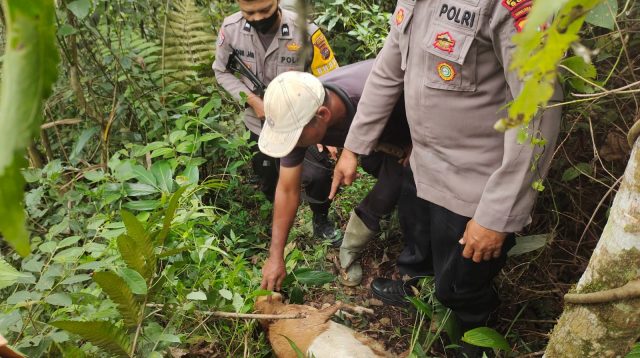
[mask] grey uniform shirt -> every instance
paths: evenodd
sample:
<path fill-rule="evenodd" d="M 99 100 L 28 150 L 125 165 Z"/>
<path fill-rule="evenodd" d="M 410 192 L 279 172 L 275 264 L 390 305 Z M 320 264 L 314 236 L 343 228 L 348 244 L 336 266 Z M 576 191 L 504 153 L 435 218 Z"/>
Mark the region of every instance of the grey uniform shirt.
<path fill-rule="evenodd" d="M 216 58 L 212 66 L 218 83 L 237 100 L 241 98 L 240 93 L 250 94 L 253 88 L 250 80 L 242 76 L 238 78 L 226 69 L 229 58 L 233 48 L 241 59 L 266 86 L 279 74 L 290 70 L 303 71 L 308 69 L 316 75 L 327 73 L 339 66 L 324 36 L 317 26 L 311 23 L 307 24 L 307 33 L 302 32 L 296 23 L 297 14 L 288 10 L 281 9 L 281 20 L 280 27 L 269 47 L 265 49 L 256 31 L 246 21 L 239 12 L 225 18 L 218 35 Z M 261 130 L 261 121 L 251 107 L 247 107 L 244 114 L 244 121 L 248 129 L 258 135 Z M 311 43 L 313 54 L 307 57 L 307 63 L 303 62 L 302 48 L 304 42 Z"/>
<path fill-rule="evenodd" d="M 519 93 L 523 84 L 509 68 L 514 47 L 511 38 L 525 22 L 530 0 L 399 0 L 391 20 L 391 29 L 368 80 L 344 147 L 364 155 L 372 150 L 394 103 L 404 90 L 413 147 L 410 163 L 413 170 L 419 197 L 444 207 L 458 214 L 474 218 L 482 226 L 501 232 L 517 231 L 530 222 L 530 212 L 537 194 L 531 184 L 547 172 L 559 130 L 561 110 L 550 109 L 529 124 L 529 133 L 538 133 L 548 140 L 544 148 L 517 143 L 518 128 L 501 133 L 493 129 L 495 121 L 506 116 L 505 105 Z M 534 162 L 538 164 L 535 172 L 530 169 Z"/>

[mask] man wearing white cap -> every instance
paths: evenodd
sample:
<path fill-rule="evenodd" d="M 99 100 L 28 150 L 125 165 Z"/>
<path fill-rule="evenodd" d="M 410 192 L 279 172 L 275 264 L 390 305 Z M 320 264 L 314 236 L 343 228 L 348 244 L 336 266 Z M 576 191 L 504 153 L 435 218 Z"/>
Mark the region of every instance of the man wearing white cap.
<path fill-rule="evenodd" d="M 367 77 L 373 65 L 373 61 L 365 61 L 339 68 L 319 79 L 303 72 L 290 72 L 277 76 L 267 88 L 265 95 L 265 110 L 266 122 L 258 142 L 260 150 L 269 156 L 280 158 L 280 175 L 275 195 L 272 238 L 269 257 L 263 268 L 262 288 L 278 291 L 286 274 L 283 254 L 285 244 L 299 204 L 301 184 L 305 181 L 307 167 L 303 168 L 307 147 L 319 144 L 338 147 L 343 146 L 353 118 Z M 379 231 L 379 221 L 395 208 L 400 189 L 403 159 L 410 147 L 410 138 L 404 110 L 404 100 L 399 100 L 391 114 L 389 124 L 385 130 L 376 152 L 362 158 L 361 164 L 365 170 L 378 178 L 378 182 L 351 215 L 340 251 L 340 257 L 343 273 L 340 279 L 343 284 L 353 286 L 359 284 L 362 278 L 362 270 L 358 261 L 365 244 Z"/>

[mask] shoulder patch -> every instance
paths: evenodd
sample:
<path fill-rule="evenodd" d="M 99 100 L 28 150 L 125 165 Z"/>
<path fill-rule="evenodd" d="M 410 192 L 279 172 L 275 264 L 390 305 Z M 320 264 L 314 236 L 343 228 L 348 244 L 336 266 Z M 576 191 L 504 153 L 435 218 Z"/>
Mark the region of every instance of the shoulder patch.
<path fill-rule="evenodd" d="M 311 42 L 313 46 L 313 58 L 311 64 L 311 71 L 316 77 L 327 73 L 339 67 L 332 50 L 325 36 L 319 28 L 313 34 L 311 37 Z"/>
<path fill-rule="evenodd" d="M 401 7 L 399 7 L 395 15 L 395 22 L 396 26 L 400 26 L 404 21 L 405 17 L 405 9 Z"/>
<path fill-rule="evenodd" d="M 532 8 L 532 0 L 502 0 L 501 2 L 502 6 L 506 8 L 510 13 L 514 21 L 514 26 L 518 32 L 521 32 L 525 25 L 527 20 L 527 17 Z"/>

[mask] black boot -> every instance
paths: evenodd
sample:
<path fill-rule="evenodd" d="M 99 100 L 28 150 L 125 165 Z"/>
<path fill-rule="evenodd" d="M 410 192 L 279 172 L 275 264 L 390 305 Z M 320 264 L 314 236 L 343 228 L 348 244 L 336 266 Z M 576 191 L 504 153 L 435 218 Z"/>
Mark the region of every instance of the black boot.
<path fill-rule="evenodd" d="M 404 281 L 400 280 L 393 280 L 385 278 L 376 278 L 371 283 L 371 290 L 374 297 L 381 300 L 386 304 L 401 307 L 408 307 L 411 303 L 405 298 L 414 296 L 411 286 L 416 284 L 415 280 Z"/>
<path fill-rule="evenodd" d="M 487 357 L 491 358 L 495 357 L 494 351 L 490 348 L 476 346 L 465 342 L 460 342 L 460 349 L 456 351 L 455 358 L 480 358 Z"/>
<path fill-rule="evenodd" d="M 342 243 L 342 236 L 340 230 L 336 229 L 335 224 L 330 220 L 326 214 L 320 214 L 314 213 L 313 218 L 313 233 L 314 237 L 324 240 L 330 240 L 333 247 L 339 247 Z"/>

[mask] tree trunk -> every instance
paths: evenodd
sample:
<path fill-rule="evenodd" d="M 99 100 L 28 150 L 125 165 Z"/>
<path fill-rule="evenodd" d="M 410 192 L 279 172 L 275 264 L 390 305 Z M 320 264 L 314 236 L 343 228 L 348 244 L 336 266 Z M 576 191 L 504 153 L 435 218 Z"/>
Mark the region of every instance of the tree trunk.
<path fill-rule="evenodd" d="M 607 223 L 587 268 L 573 292 L 565 297 L 565 306 L 564 311 L 552 333 L 545 355 L 550 358 L 563 357 L 623 357 L 640 336 L 640 253 L 640 140 L 636 139 L 620 188 L 615 197 Z"/>

